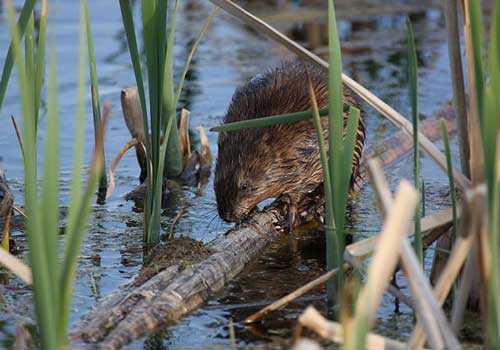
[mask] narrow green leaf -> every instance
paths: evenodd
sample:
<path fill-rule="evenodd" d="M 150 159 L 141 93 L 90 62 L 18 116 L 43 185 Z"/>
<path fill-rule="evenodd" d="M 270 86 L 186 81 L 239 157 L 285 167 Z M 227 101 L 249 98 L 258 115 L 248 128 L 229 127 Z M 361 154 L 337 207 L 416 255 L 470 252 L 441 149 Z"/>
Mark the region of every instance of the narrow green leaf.
<path fill-rule="evenodd" d="M 83 15 L 84 11 L 83 1 L 80 1 L 80 21 L 79 44 L 78 80 L 77 99 L 77 110 L 75 118 L 75 129 L 73 157 L 73 169 L 72 180 L 70 190 L 70 199 L 65 236 L 64 261 L 61 277 L 60 288 L 62 292 L 60 314 L 61 321 L 59 323 L 58 334 L 65 334 L 68 326 L 68 308 L 71 302 L 71 294 L 69 286 L 72 282 L 74 275 L 75 244 L 72 242 L 78 242 L 80 237 L 76 237 L 80 231 L 79 223 L 82 210 L 84 207 L 84 199 L 82 196 L 82 181 L 81 176 L 82 172 L 85 129 L 85 75 L 86 59 L 87 55 L 85 37 L 85 25 Z"/>
<path fill-rule="evenodd" d="M 94 129 L 95 144 L 103 141 L 97 139 L 101 122 L 101 111 L 99 89 L 97 74 L 96 61 L 91 26 L 87 0 L 83 0 L 83 17 L 85 22 L 87 46 L 88 50 L 88 57 L 91 86 L 91 91 L 92 105 Z M 101 201 L 104 201 L 107 185 L 107 180 L 104 167 L 103 167 L 99 183 L 99 197 Z M 100 156 L 104 164 L 105 162 L 104 147 Z"/>
<path fill-rule="evenodd" d="M 449 142 L 448 131 L 447 125 L 445 120 L 441 120 L 440 124 L 441 128 L 442 137 L 444 146 L 444 152 L 446 157 L 447 165 L 447 171 L 450 191 L 450 195 L 452 206 L 452 236 L 454 241 L 456 235 L 458 226 L 457 203 L 456 192 L 453 174 L 453 167 Z"/>
<path fill-rule="evenodd" d="M 268 127 L 279 124 L 288 124 L 293 123 L 304 120 L 310 119 L 313 117 L 313 113 L 310 111 L 302 111 L 304 112 L 299 112 L 284 114 L 252 119 L 249 119 L 244 121 L 228 123 L 217 126 L 210 129 L 210 131 L 221 132 L 227 132 L 243 130 L 243 129 L 256 128 Z M 319 115 L 322 117 L 328 116 L 328 106 L 319 110 Z"/>
<path fill-rule="evenodd" d="M 182 156 L 180 147 L 178 129 L 176 119 L 176 108 L 174 90 L 173 66 L 174 58 L 174 49 L 177 13 L 179 6 L 179 0 L 175 0 L 174 8 L 169 22 L 169 26 L 167 38 L 167 47 L 163 78 L 163 101 L 165 108 L 164 114 L 169 123 L 171 118 L 175 119 L 168 134 L 163 133 L 163 135 L 168 135 L 168 146 L 166 152 L 166 161 L 165 168 L 167 176 L 171 177 L 175 177 L 179 176 L 183 169 L 182 164 Z M 163 130 L 167 127 L 165 119 L 162 125 Z"/>
<path fill-rule="evenodd" d="M 43 80 L 45 72 L 45 63 L 46 41 L 47 13 L 47 0 L 41 0 L 41 4 L 39 16 L 39 23 L 38 38 L 35 62 L 35 82 L 34 91 L 35 89 L 34 97 L 35 113 L 37 124 L 38 126 L 39 115 L 40 111 L 41 99 Z"/>
<path fill-rule="evenodd" d="M 8 84 L 14 63 L 14 53 L 13 44 L 11 41 L 4 63 L 2 74 L 0 81 L 0 111 L 2 106 L 5 96 Z M 19 36 L 19 41 L 23 37 L 30 17 L 33 11 L 36 0 L 26 0 L 21 11 L 18 21 L 17 25 Z"/>
<path fill-rule="evenodd" d="M 28 217 L 26 228 L 34 283 L 35 310 L 39 327 L 42 349 L 56 349 L 56 330 L 57 318 L 52 297 L 56 291 L 50 281 L 50 273 L 47 260 L 46 253 L 41 247 L 46 247 L 45 236 L 39 232 L 40 226 L 40 218 L 38 214 L 38 199 L 37 186 L 35 129 L 34 120 L 32 115 L 33 107 L 33 92 L 32 87 L 26 79 L 26 64 L 20 49 L 20 36 L 15 21 L 15 13 L 11 1 L 6 1 L 12 41 L 5 67 L 9 74 L 15 61 L 17 69 L 23 119 L 23 136 L 25 152 L 24 162 L 25 202 L 25 210 Z M 0 91 L 0 98 L 3 98 L 2 94 Z M 25 25 L 20 27 L 25 30 Z M 9 64 L 9 56 L 11 61 Z"/>
<path fill-rule="evenodd" d="M 151 147 L 149 135 L 149 127 L 147 105 L 144 87 L 144 81 L 141 68 L 141 61 L 135 31 L 132 8 L 129 0 L 120 0 L 120 7 L 122 15 L 122 19 L 124 26 L 132 62 L 142 109 L 143 119 L 145 134 L 145 141 L 146 153 L 150 154 Z M 147 166 L 149 172 L 149 165 L 148 167 Z"/>
<path fill-rule="evenodd" d="M 418 83 L 417 58 L 414 35 L 410 19 L 406 18 L 407 30 L 408 69 L 409 93 L 412 117 L 413 133 L 414 173 L 414 181 L 417 192 L 421 193 L 420 168 L 420 150 L 418 133 L 419 127 L 418 91 Z M 417 255 L 421 263 L 423 264 L 423 246 L 421 228 L 421 207 L 419 204 L 416 209 L 415 220 L 415 234 L 414 247 Z"/>
<path fill-rule="evenodd" d="M 58 91 L 56 67 L 55 51 L 53 48 L 49 68 L 48 93 L 48 99 L 46 123 L 46 134 L 44 155 L 44 177 L 41 200 L 39 204 L 39 210 L 42 215 L 41 219 L 42 223 L 42 231 L 45 236 L 45 253 L 47 257 L 48 269 L 50 273 L 50 284 L 55 287 L 58 286 L 59 266 L 58 256 L 59 210 L 59 136 Z M 58 308 L 59 296 L 57 292 L 52 295 L 54 305 Z"/>

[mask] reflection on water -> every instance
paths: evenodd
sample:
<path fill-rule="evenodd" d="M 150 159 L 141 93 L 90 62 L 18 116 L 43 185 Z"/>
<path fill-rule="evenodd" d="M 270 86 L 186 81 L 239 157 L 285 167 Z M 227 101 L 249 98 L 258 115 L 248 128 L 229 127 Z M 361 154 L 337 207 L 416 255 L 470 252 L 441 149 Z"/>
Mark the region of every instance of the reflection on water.
<path fill-rule="evenodd" d="M 321 288 L 289 305 L 253 328 L 245 328 L 240 321 L 263 305 L 283 295 L 319 275 L 324 269 L 324 247 L 322 235 L 313 231 L 287 237 L 273 244 L 203 308 L 174 326 L 147 339 L 131 344 L 128 348 L 167 349 L 195 348 L 228 344 L 228 323 L 233 318 L 238 342 L 242 345 L 263 343 L 286 344 L 296 317 L 305 306 L 311 303 L 323 310 L 323 292 Z M 140 267 L 142 260 L 142 214 L 134 211 L 132 203 L 124 201 L 123 195 L 138 185 L 138 170 L 134 153 L 124 156 L 116 173 L 117 190 L 107 204 L 95 207 L 78 269 L 74 297 L 72 321 L 88 311 L 101 298 L 130 280 Z M 190 108 L 192 115 L 191 125 L 209 128 L 220 122 L 235 88 L 250 77 L 290 56 L 287 52 L 222 12 L 215 20 L 202 42 L 189 72 L 179 108 Z M 343 62 L 345 71 L 404 114 L 408 114 L 407 94 L 404 11 L 396 13 L 382 6 L 378 15 L 373 0 L 367 10 L 370 16 L 360 16 L 348 0 L 339 2 L 339 26 L 342 38 Z M 106 145 L 106 159 L 111 160 L 130 136 L 122 120 L 119 97 L 121 88 L 135 84 L 121 19 L 118 2 L 89 0 L 93 28 L 102 98 L 111 100 L 114 105 Z M 71 149 L 76 96 L 76 72 L 78 29 L 78 1 L 51 1 L 50 32 L 56 45 L 61 96 L 62 152 L 61 170 L 62 200 L 67 200 L 71 161 Z M 443 15 L 436 9 L 422 10 L 423 5 L 415 5 L 411 14 L 416 29 L 421 78 L 421 112 L 428 116 L 450 96 Z M 173 231 L 208 243 L 230 227 L 217 217 L 212 178 L 202 192 L 189 188 L 177 189 L 169 197 L 161 225 L 168 231 L 176 213 L 183 207 L 186 211 Z M 284 32 L 324 56 L 326 40 L 323 8 L 319 18 L 303 11 L 308 21 L 272 18 L 278 7 L 282 14 L 295 15 L 307 1 L 267 1 L 246 1 L 245 6 L 254 6 Z M 11 83 L 0 119 L 0 149 L 17 202 L 22 203 L 22 164 L 14 133 L 6 115 L 19 115 L 20 109 L 15 78 Z M 16 322 L 32 315 L 30 293 L 17 279 L 11 279 L 7 285 L 0 285 L 0 347 L 5 346 L 13 333 Z M 175 52 L 177 77 L 198 31 L 212 9 L 205 0 L 186 0 L 181 3 Z M 356 239 L 374 234 L 379 229 L 381 219 L 375 207 L 375 198 L 368 186 L 353 200 L 349 229 Z M 448 205 L 446 178 L 427 157 L 422 158 L 423 178 L 433 182 L 427 186 L 427 212 Z M 393 315 L 392 297 L 386 296 L 379 315 L 378 330 L 403 338 L 411 328 L 412 316 L 404 306 L 400 315 Z M 368 145 L 379 143 L 396 129 L 368 107 L 367 111 Z M 401 177 L 411 178 L 411 163 L 404 162 L 387 170 L 393 188 Z M 92 137 L 91 110 L 88 102 L 87 152 L 91 151 Z M 5 52 L 8 45 L 8 32 L 0 29 L 0 52 Z M 208 133 L 212 153 L 216 155 L 216 134 Z M 13 234 L 20 245 L 24 246 L 24 236 L 18 231 Z M 414 4 L 418 2 L 394 1 L 395 4 Z M 0 15 L 0 25 L 5 28 L 5 18 Z M 398 283 L 404 287 L 406 282 L 400 277 Z"/>

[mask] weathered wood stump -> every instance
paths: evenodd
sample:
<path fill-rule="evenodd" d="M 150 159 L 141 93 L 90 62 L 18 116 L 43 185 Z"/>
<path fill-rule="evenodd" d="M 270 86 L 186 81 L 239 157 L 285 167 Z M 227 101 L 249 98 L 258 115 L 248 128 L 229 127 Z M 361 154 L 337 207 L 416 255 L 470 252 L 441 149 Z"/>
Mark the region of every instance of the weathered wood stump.
<path fill-rule="evenodd" d="M 106 298 L 74 326 L 71 332 L 71 347 L 75 349 L 117 349 L 132 341 L 148 334 L 167 324 L 174 322 L 202 305 L 211 295 L 224 287 L 225 283 L 241 272 L 247 263 L 259 255 L 268 244 L 279 236 L 286 214 L 282 208 L 272 205 L 261 212 L 254 213 L 246 223 L 232 229 L 209 246 L 213 254 L 203 261 L 193 266 L 183 269 L 178 264 L 160 272 L 138 287 L 127 286 Z M 385 166 L 393 164 L 412 150 L 412 142 L 407 133 L 400 131 L 386 140 L 381 147 L 367 150 L 365 159 L 375 155 L 381 159 Z M 447 121 L 450 134 L 455 132 L 454 114 L 451 106 L 446 106 L 432 118 L 423 122 L 421 131 L 432 140 L 440 139 L 439 119 L 443 118 Z M 366 172 L 366 161 L 360 171 Z"/>

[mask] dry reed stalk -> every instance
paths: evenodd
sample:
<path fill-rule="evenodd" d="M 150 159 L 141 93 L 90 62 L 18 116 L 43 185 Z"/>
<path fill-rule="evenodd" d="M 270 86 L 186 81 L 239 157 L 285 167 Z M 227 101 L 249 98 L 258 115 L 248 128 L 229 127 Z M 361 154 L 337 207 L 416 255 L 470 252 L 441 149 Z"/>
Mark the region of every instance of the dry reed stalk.
<path fill-rule="evenodd" d="M 446 24 L 448 39 L 447 38 L 453 93 L 453 104 L 456 111 L 460 150 L 461 165 L 462 171 L 466 177 L 470 177 L 470 158 L 469 131 L 467 113 L 465 87 L 462 59 L 462 51 L 461 51 L 457 0 L 444 0 L 445 5 L 444 8 Z"/>
<path fill-rule="evenodd" d="M 328 340 L 341 344 L 345 341 L 343 326 L 339 323 L 330 321 L 323 317 L 313 306 L 309 306 L 301 315 L 298 320 L 299 324 L 311 330 Z M 375 334 L 369 333 L 366 340 L 366 350 L 380 350 L 384 349 L 389 350 L 399 350 L 406 349 L 406 344 Z"/>
<path fill-rule="evenodd" d="M 400 184 L 395 200 L 388 211 L 382 231 L 379 235 L 377 246 L 384 249 L 376 249 L 372 260 L 368 269 L 368 278 L 359 295 L 353 322 L 353 329 L 356 330 L 362 327 L 370 328 L 372 324 L 386 287 L 390 282 L 394 271 L 398 262 L 402 245 L 403 236 L 402 232 L 406 232 L 409 228 L 411 219 L 418 201 L 418 194 L 408 181 L 404 180 Z"/>
<path fill-rule="evenodd" d="M 133 138 L 123 146 L 113 160 L 109 168 L 108 172 L 109 182 L 106 194 L 106 199 L 110 197 L 114 191 L 115 187 L 114 171 L 115 171 L 121 159 L 125 154 L 129 150 L 134 147 L 140 146 L 144 147 L 142 143 L 136 138 Z"/>
<path fill-rule="evenodd" d="M 28 285 L 32 285 L 32 278 L 31 269 L 22 261 L 8 252 L 2 248 L 0 248 L 0 264 L 3 265 L 17 276 L 24 282 Z"/>
<path fill-rule="evenodd" d="M 444 232 L 450 228 L 452 223 L 452 208 L 439 211 L 423 218 L 421 224 L 423 242 L 426 246 L 430 244 Z M 345 254 L 344 258 L 351 263 L 355 261 L 360 262 L 371 256 L 377 246 L 378 235 L 376 235 L 360 241 L 359 241 L 347 246 L 344 254 Z M 408 237 L 414 234 L 414 227 L 410 227 L 408 231 Z"/>
<path fill-rule="evenodd" d="M 281 298 L 269 305 L 255 313 L 245 319 L 244 323 L 251 323 L 256 321 L 262 318 L 271 312 L 279 309 L 290 303 L 292 301 L 303 295 L 313 289 L 323 284 L 337 274 L 338 268 L 327 272 L 319 277 L 297 289 L 282 298 Z M 350 265 L 344 264 L 343 268 L 348 269 Z"/>
<path fill-rule="evenodd" d="M 429 282 L 421 269 L 419 261 L 407 238 L 404 238 L 401 243 L 401 259 L 403 268 L 408 278 L 408 282 L 414 298 L 416 312 L 424 328 L 428 334 L 432 348 L 442 348 L 446 347 L 451 349 L 460 348 L 458 341 L 447 321 L 445 316 L 439 304 L 433 296 L 431 287 Z M 374 188 L 379 202 L 384 206 L 382 210 L 385 216 L 393 208 L 391 192 L 383 179 L 384 177 L 380 167 L 376 162 L 372 162 L 369 168 L 372 178 L 377 180 L 374 184 Z"/>
<path fill-rule="evenodd" d="M 459 237 L 455 244 L 445 267 L 442 272 L 438 280 L 434 289 L 434 294 L 440 305 L 443 305 L 455 281 L 459 275 L 462 267 L 471 249 L 473 241 L 473 235 L 469 235 L 466 237 Z M 426 339 L 426 335 L 422 327 L 421 323 L 417 321 L 417 323 L 410 337 L 409 344 L 409 349 L 420 349 L 424 346 Z"/>
<path fill-rule="evenodd" d="M 477 94 L 477 84 L 474 67 L 474 56 L 473 43 L 470 14 L 468 10 L 470 8 L 469 3 L 470 0 L 462 0 L 463 4 L 464 29 L 465 37 L 465 50 L 467 67 L 468 95 L 468 127 L 469 149 L 470 153 L 469 158 L 470 161 L 469 166 L 471 173 L 470 175 L 472 184 L 476 185 L 480 183 L 484 180 L 483 166 L 484 160 L 482 149 L 481 136 L 479 120 L 479 97 Z"/>
<path fill-rule="evenodd" d="M 183 168 L 185 167 L 187 162 L 191 155 L 191 148 L 189 134 L 190 111 L 183 108 L 181 114 L 179 124 L 179 131 L 178 129 L 179 136 L 179 140 L 181 151 L 182 158 Z"/>
<path fill-rule="evenodd" d="M 319 57 L 287 37 L 268 24 L 263 21 L 229 0 L 209 0 L 213 3 L 259 32 L 265 34 L 273 40 L 281 44 L 299 57 L 328 70 L 328 63 L 323 60 Z M 370 105 L 399 128 L 404 131 L 409 135 L 413 135 L 413 130 L 412 123 L 364 87 L 346 75 L 342 73 L 342 79 L 345 84 Z M 430 140 L 426 136 L 419 132 L 419 141 L 423 150 L 429 154 L 445 172 L 447 169 L 446 158 Z M 465 190 L 469 186 L 469 181 L 459 170 L 454 170 L 454 178 L 458 186 L 461 190 Z"/>

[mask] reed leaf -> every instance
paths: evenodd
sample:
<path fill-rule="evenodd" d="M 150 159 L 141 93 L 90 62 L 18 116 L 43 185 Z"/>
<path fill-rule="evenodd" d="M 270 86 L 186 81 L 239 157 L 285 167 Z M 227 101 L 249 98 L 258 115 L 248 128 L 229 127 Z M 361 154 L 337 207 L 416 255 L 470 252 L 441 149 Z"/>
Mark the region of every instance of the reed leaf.
<path fill-rule="evenodd" d="M 209 131 L 222 132 L 238 131 L 244 129 L 268 127 L 279 124 L 288 124 L 296 122 L 313 118 L 314 116 L 313 112 L 309 111 L 305 111 L 301 112 L 297 112 L 279 115 L 269 116 L 260 118 L 250 119 L 242 121 L 223 124 L 212 128 Z M 328 107 L 324 107 L 318 111 L 320 117 L 328 116 Z"/>
<path fill-rule="evenodd" d="M 95 144 L 103 141 L 97 139 L 101 122 L 101 111 L 99 89 L 98 83 L 95 53 L 91 28 L 90 18 L 87 0 L 83 1 L 83 2 L 83 11 L 82 15 L 85 23 L 86 37 L 88 53 L 88 59 L 90 76 L 91 86 L 91 93 L 93 117 L 94 129 Z M 103 167 L 99 182 L 99 191 L 98 202 L 103 203 L 105 200 L 105 196 L 107 188 L 107 180 L 104 167 Z M 101 158 L 105 163 L 104 148 L 101 148 Z"/>
<path fill-rule="evenodd" d="M 35 72 L 34 87 L 35 91 L 34 100 L 35 119 L 38 125 L 39 114 L 41 102 L 41 95 L 43 83 L 43 79 L 45 74 L 45 66 L 46 44 L 47 13 L 47 0 L 41 0 L 39 17 L 38 40 L 36 49 L 35 64 Z"/>
<path fill-rule="evenodd" d="M 450 148 L 449 141 L 447 123 L 443 120 L 441 120 L 440 124 L 442 136 L 444 147 L 444 153 L 446 157 L 448 168 L 448 172 L 447 170 L 450 191 L 450 195 L 452 206 L 452 236 L 455 240 L 458 226 L 457 202 L 457 198 L 455 184 L 453 178 L 453 168 Z"/>
<path fill-rule="evenodd" d="M 11 1 L 6 2 L 12 40 L 11 46 L 12 64 L 15 62 L 17 69 L 23 119 L 23 135 L 25 151 L 24 163 L 25 193 L 25 211 L 28 218 L 26 226 L 26 230 L 30 249 L 29 253 L 33 274 L 33 283 L 36 315 L 39 326 L 42 349 L 56 349 L 56 305 L 54 305 L 55 286 L 51 284 L 51 280 L 46 253 L 39 247 L 46 247 L 45 236 L 37 232 L 41 226 L 38 210 L 36 159 L 35 126 L 33 122 L 33 90 L 26 78 L 26 63 L 20 49 L 20 35 L 15 20 L 15 13 Z"/>
<path fill-rule="evenodd" d="M 411 108 L 413 131 L 419 131 L 418 87 L 418 68 L 417 57 L 414 34 L 410 20 L 406 18 L 407 32 L 408 68 L 409 94 Z M 418 193 L 421 193 L 420 166 L 420 157 L 419 132 L 413 132 L 413 174 L 415 187 Z M 421 205 L 416 206 L 415 221 L 415 233 L 414 246 L 417 256 L 423 265 L 423 248 L 421 228 L 421 220 L 422 212 Z"/>
<path fill-rule="evenodd" d="M 15 43 L 11 42 L 5 59 L 1 78 L 0 79 L 0 110 L 1 110 L 7 89 L 8 84 L 14 63 L 14 44 Z M 24 34 L 29 20 L 32 14 L 35 4 L 36 0 L 26 0 L 21 11 L 17 24 L 18 36 L 20 41 Z"/>

